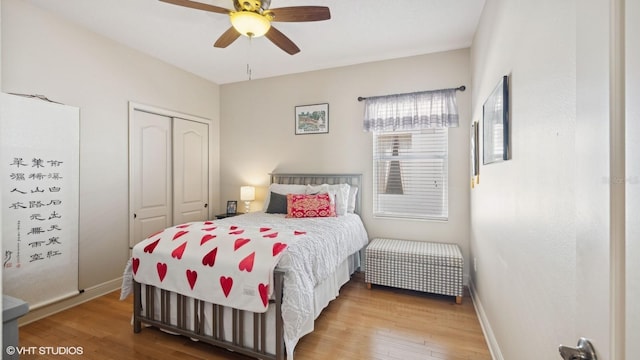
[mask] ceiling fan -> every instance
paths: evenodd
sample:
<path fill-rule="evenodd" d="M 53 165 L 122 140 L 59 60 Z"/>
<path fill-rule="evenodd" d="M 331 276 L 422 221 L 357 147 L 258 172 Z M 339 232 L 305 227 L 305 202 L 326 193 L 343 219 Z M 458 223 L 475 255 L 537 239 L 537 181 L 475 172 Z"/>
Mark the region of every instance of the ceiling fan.
<path fill-rule="evenodd" d="M 281 32 L 271 25 L 271 22 L 300 22 L 319 21 L 331 19 L 329 7 L 317 6 L 298 6 L 269 9 L 271 0 L 233 0 L 235 11 L 213 5 L 189 0 L 160 0 L 160 1 L 181 6 L 217 13 L 229 15 L 232 26 L 221 35 L 213 45 L 219 48 L 225 48 L 235 41 L 241 34 L 251 38 L 265 36 L 278 47 L 292 56 L 300 51 L 297 45 Z"/>

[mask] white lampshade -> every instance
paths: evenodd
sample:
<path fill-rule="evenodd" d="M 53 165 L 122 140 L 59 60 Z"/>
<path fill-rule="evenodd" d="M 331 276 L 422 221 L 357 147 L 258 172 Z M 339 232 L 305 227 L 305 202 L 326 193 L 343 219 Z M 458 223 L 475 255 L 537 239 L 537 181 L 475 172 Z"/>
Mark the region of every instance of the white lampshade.
<path fill-rule="evenodd" d="M 251 201 L 255 200 L 255 187 L 251 186 L 242 186 L 241 189 L 240 199 L 243 201 Z"/>
<path fill-rule="evenodd" d="M 233 27 L 242 35 L 250 37 L 260 37 L 267 33 L 271 26 L 269 19 L 262 15 L 249 11 L 230 12 L 230 19 Z"/>

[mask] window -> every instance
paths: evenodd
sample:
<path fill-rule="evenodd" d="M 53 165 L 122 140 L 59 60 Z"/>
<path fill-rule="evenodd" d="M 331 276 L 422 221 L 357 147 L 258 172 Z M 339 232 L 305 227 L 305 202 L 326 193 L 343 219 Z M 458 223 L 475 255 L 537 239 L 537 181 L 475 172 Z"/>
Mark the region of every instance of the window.
<path fill-rule="evenodd" d="M 443 220 L 448 220 L 448 158 L 447 154 L 448 144 L 448 128 L 435 128 L 421 130 L 399 131 L 377 131 L 373 132 L 374 146 L 373 152 L 374 164 L 374 216 Z"/>
<path fill-rule="evenodd" d="M 374 216 L 384 217 L 443 220 L 448 220 L 448 127 L 458 127 L 459 121 L 455 92 L 465 87 L 455 88 L 366 98 L 363 129 L 373 133 L 373 170 L 374 174 L 373 209 Z"/>

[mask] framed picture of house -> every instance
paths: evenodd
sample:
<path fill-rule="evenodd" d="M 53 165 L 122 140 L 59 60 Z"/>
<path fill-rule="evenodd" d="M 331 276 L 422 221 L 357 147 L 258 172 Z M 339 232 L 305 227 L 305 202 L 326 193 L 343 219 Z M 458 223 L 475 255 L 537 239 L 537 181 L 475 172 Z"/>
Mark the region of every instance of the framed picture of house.
<path fill-rule="evenodd" d="M 304 105 L 295 107 L 295 135 L 310 134 L 320 134 L 329 132 L 329 103 L 321 103 L 323 104 Z"/>
<path fill-rule="evenodd" d="M 508 76 L 503 76 L 483 105 L 483 164 L 488 164 L 503 161 L 510 159 L 509 118 L 509 101 Z"/>

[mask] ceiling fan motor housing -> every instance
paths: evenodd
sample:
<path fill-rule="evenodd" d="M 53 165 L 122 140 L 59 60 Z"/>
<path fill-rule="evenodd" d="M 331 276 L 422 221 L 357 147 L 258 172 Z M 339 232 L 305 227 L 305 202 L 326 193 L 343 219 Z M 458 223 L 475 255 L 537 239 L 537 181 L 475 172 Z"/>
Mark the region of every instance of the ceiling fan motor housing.
<path fill-rule="evenodd" d="M 234 0 L 234 6 L 237 11 L 243 11 L 241 10 L 257 12 L 261 13 L 263 10 L 267 10 L 270 5 L 270 0 Z"/>

